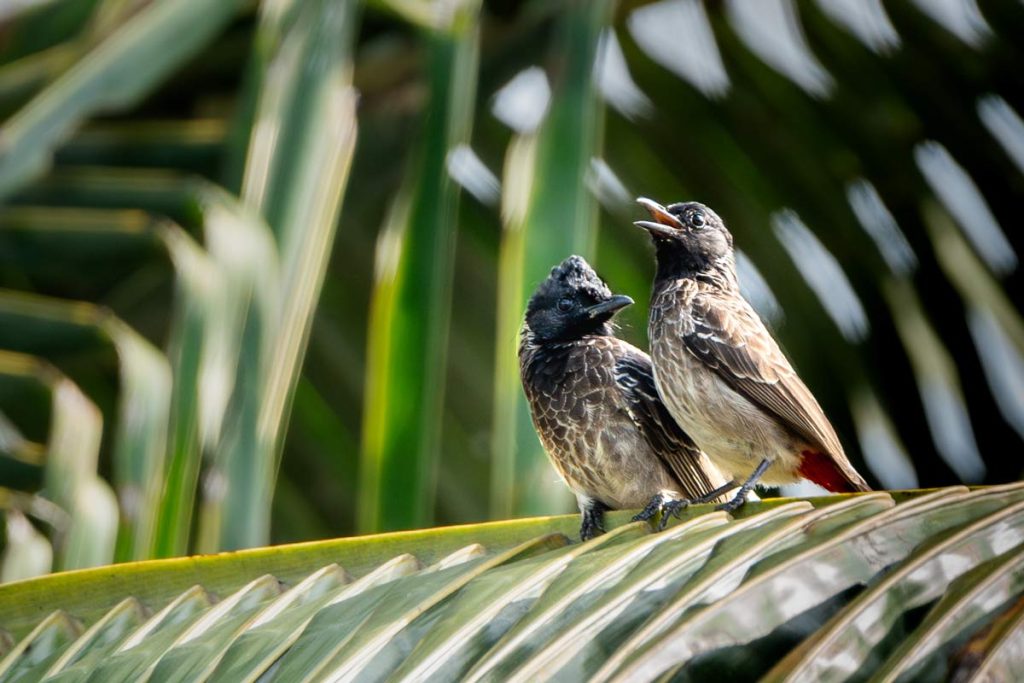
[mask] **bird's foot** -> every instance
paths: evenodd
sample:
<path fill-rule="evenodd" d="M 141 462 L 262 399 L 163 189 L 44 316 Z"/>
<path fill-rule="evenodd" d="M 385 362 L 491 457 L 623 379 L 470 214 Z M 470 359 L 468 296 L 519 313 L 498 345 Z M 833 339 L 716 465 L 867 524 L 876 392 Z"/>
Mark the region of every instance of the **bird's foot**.
<path fill-rule="evenodd" d="M 717 505 L 715 509 L 725 511 L 731 513 L 738 509 L 747 502 L 747 491 L 742 491 L 729 500 L 721 504 Z"/>
<path fill-rule="evenodd" d="M 585 518 L 580 529 L 580 535 L 581 541 L 587 541 L 605 532 L 603 525 L 599 522 L 592 519 Z"/>
<path fill-rule="evenodd" d="M 581 541 L 587 541 L 605 532 L 603 521 L 604 506 L 598 504 L 594 505 L 589 505 L 583 510 L 582 517 L 582 523 L 580 529 L 580 535 Z"/>
<path fill-rule="evenodd" d="M 678 520 L 681 516 L 682 510 L 689 506 L 690 502 L 688 499 L 669 499 L 664 502 L 661 508 L 661 517 L 658 526 L 659 531 L 665 530 L 670 516 L 675 516 Z"/>
<path fill-rule="evenodd" d="M 658 531 L 664 530 L 668 522 L 670 516 L 680 517 L 680 512 L 690 504 L 690 500 L 684 499 L 667 498 L 662 494 L 658 492 L 651 500 L 644 509 L 632 518 L 632 521 L 647 521 L 654 517 L 654 515 L 660 512 L 661 516 L 658 525 Z"/>
<path fill-rule="evenodd" d="M 747 496 L 760 478 L 771 465 L 771 461 L 766 458 L 761 461 L 747 480 L 742 485 L 732 499 L 726 502 L 716 506 L 716 510 L 722 510 L 730 513 L 735 511 L 747 502 Z"/>
<path fill-rule="evenodd" d="M 664 499 L 663 494 L 659 493 L 654 495 L 646 507 L 633 517 L 631 521 L 649 521 L 661 508 Z"/>

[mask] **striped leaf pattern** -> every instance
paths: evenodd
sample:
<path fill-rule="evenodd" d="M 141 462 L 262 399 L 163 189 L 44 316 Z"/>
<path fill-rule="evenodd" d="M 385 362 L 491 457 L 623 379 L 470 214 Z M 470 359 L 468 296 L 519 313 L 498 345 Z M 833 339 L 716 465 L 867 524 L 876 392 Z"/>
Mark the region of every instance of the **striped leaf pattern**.
<path fill-rule="evenodd" d="M 1019 646 L 1024 584 L 1024 484 L 968 490 L 964 487 L 750 503 L 733 517 L 700 505 L 660 534 L 615 512 L 609 532 L 582 545 L 567 538 L 577 519 L 560 517 L 392 534 L 265 549 L 184 561 L 161 560 L 61 574 L 0 586 L 0 611 L 6 628 L 0 681 L 428 681 L 599 681 L 704 680 L 713 675 L 745 680 L 1011 680 L 1024 664 Z M 125 595 L 117 586 L 139 587 Z"/>

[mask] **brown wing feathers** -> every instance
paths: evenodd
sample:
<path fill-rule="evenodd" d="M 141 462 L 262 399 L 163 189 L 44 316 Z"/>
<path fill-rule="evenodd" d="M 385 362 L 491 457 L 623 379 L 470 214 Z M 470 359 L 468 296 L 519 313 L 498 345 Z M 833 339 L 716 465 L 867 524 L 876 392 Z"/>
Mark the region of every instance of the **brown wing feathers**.
<path fill-rule="evenodd" d="M 684 330 L 683 341 L 688 350 L 728 382 L 731 387 L 777 417 L 791 430 L 831 456 L 842 475 L 854 489 L 868 490 L 866 483 L 848 462 L 837 435 L 810 391 L 799 378 L 755 312 L 741 299 L 706 295 L 694 298 L 692 313 L 692 329 Z"/>
<path fill-rule="evenodd" d="M 655 452 L 681 486 L 681 494 L 690 497 L 698 496 L 721 486 L 725 481 L 707 457 L 673 419 L 657 394 L 651 362 L 648 356 L 636 350 L 618 357 L 615 368 L 616 379 L 631 418 Z"/>

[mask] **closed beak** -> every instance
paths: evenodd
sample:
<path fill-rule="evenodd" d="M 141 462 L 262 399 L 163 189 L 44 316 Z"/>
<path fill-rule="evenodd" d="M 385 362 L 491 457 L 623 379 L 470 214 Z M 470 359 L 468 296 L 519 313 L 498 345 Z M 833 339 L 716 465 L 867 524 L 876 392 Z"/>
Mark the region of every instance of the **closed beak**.
<path fill-rule="evenodd" d="M 593 305 L 586 308 L 587 313 L 590 318 L 595 318 L 602 315 L 608 314 L 612 314 L 625 307 L 633 304 L 634 300 L 630 297 L 625 295 L 613 295 L 610 299 Z"/>

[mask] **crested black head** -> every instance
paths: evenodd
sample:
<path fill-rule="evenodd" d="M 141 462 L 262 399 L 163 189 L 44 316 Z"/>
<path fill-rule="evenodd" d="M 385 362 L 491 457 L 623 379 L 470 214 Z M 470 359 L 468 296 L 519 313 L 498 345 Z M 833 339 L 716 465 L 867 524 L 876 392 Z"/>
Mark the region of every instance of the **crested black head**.
<path fill-rule="evenodd" d="M 638 203 L 642 204 L 651 214 L 653 221 L 636 221 L 636 225 L 648 231 L 656 247 L 658 264 L 658 277 L 679 277 L 689 275 L 720 275 L 732 280 L 736 279 L 733 251 L 733 238 L 720 217 L 708 207 L 698 202 L 682 202 L 663 206 L 647 198 L 638 198 Z"/>
<path fill-rule="evenodd" d="M 540 284 L 527 305 L 526 322 L 530 332 L 539 341 L 572 341 L 588 335 L 609 335 L 614 332 L 609 322 L 617 311 L 633 303 L 633 299 L 623 295 L 613 295 L 609 288 L 583 258 L 573 255 L 551 270 L 547 278 Z"/>

